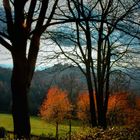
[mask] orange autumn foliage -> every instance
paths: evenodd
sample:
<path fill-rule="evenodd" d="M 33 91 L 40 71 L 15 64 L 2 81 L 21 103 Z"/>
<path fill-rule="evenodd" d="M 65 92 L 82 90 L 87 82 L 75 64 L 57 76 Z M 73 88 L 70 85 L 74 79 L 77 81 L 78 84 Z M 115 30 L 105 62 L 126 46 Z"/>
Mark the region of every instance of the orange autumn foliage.
<path fill-rule="evenodd" d="M 91 113 L 90 115 L 90 106 L 89 95 L 88 91 L 86 91 L 84 92 L 79 94 L 77 98 L 76 105 L 77 111 L 76 109 L 77 113 L 77 118 L 83 121 L 88 122 L 89 122 L 91 118 L 90 117 Z M 93 92 L 95 106 L 95 110 L 97 108 L 96 103 L 96 99 L 95 92 Z"/>
<path fill-rule="evenodd" d="M 115 109 L 113 108 L 118 108 L 123 109 L 128 108 L 128 102 L 127 97 L 128 97 L 127 93 L 116 93 L 114 94 L 109 97 L 108 106 L 108 110 Z"/>
<path fill-rule="evenodd" d="M 113 120 L 111 120 L 112 122 L 110 123 L 117 124 L 129 124 L 140 123 L 140 97 L 136 96 L 131 96 L 133 95 L 125 92 L 119 92 L 121 93 L 116 93 L 110 96 L 108 104 L 108 114 L 112 114 L 111 113 L 113 114 L 109 116 L 110 118 L 108 118 Z M 113 118 L 110 117 L 115 117 Z"/>
<path fill-rule="evenodd" d="M 68 97 L 67 92 L 63 91 L 57 87 L 53 87 L 51 88 L 50 88 L 47 94 L 47 96 L 44 100 L 40 108 L 40 115 L 43 119 L 48 120 L 52 120 L 58 122 L 62 121 L 64 118 L 68 116 L 71 110 L 71 105 L 68 99 Z"/>
<path fill-rule="evenodd" d="M 79 94 L 79 95 L 77 99 L 77 116 L 80 120 L 87 121 L 90 119 L 90 115 L 89 112 L 90 114 L 89 100 L 89 96 L 87 92 L 86 92 Z"/>
<path fill-rule="evenodd" d="M 133 108 L 131 108 L 128 110 L 129 114 L 127 122 L 127 124 L 135 124 L 140 127 L 140 97 L 136 96 L 134 100 L 135 100 Z"/>

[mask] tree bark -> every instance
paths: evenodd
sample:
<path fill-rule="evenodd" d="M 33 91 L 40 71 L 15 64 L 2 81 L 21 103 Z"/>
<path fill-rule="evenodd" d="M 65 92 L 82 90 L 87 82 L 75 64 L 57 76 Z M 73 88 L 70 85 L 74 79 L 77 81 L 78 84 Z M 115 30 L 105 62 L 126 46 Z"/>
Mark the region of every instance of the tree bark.
<path fill-rule="evenodd" d="M 55 1 L 52 6 L 50 10 L 49 6 L 49 1 L 44 0 L 40 1 L 40 5 L 41 5 L 38 10 L 38 16 L 36 16 L 36 23 L 34 26 L 34 13 L 36 13 L 36 10 L 37 0 L 32 0 L 29 5 L 29 9 L 25 10 L 27 0 L 21 0 L 23 1 L 16 0 L 12 1 L 8 0 L 3 0 L 3 4 L 5 12 L 5 16 L 6 20 L 7 28 L 6 34 L 2 33 L 1 37 L 0 38 L 0 43 L 11 52 L 13 61 L 13 71 L 11 80 L 12 100 L 12 111 L 13 117 L 14 129 L 15 139 L 19 139 L 23 138 L 30 139 L 30 121 L 29 117 L 28 100 L 28 92 L 35 68 L 35 66 L 39 49 L 40 37 L 45 30 L 47 29 L 55 11 L 58 0 Z M 49 16 L 47 22 L 46 19 L 46 13 L 49 8 Z M 28 48 L 27 44 L 28 40 L 29 42 L 29 49 L 27 53 Z M 30 38 L 30 42 L 28 39 L 29 38 Z M 32 29 L 31 31 L 31 27 L 33 27 Z"/>
<path fill-rule="evenodd" d="M 28 65 L 27 61 L 25 57 L 22 56 L 25 56 L 19 53 L 16 53 L 16 55 L 13 55 L 13 60 L 14 66 L 12 74 L 11 82 L 12 96 L 12 110 L 14 126 L 14 130 L 15 138 L 21 139 L 22 138 L 30 139 L 30 122 L 29 115 L 28 102 L 28 98 L 27 94 L 29 89 L 29 83 L 27 82 L 28 70 Z"/>
<path fill-rule="evenodd" d="M 90 68 L 87 67 L 87 77 L 86 75 L 88 89 L 89 93 L 90 107 L 90 113 L 91 117 L 90 115 L 91 119 L 91 123 L 92 127 L 93 127 L 97 126 L 96 113 L 95 106 L 93 89 L 92 82 L 90 74 Z"/>

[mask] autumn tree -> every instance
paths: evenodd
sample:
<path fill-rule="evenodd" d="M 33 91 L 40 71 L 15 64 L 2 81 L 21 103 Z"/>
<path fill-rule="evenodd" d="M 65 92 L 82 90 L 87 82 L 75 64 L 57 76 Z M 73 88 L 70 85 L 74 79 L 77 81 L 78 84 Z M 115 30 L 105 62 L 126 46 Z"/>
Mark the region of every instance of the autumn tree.
<path fill-rule="evenodd" d="M 140 123 L 139 121 L 140 117 L 140 109 L 139 111 L 140 107 L 139 105 L 140 103 L 140 97 L 135 95 L 136 94 L 132 93 L 134 94 L 122 91 L 121 93 L 121 90 L 118 94 L 118 91 L 116 94 L 116 92 L 110 96 L 108 104 L 108 118 L 110 125 L 119 125 L 128 124 L 130 125 L 135 124 L 139 125 Z"/>
<path fill-rule="evenodd" d="M 50 24 L 52 18 L 55 11 L 58 0 L 53 1 L 47 0 L 21 0 L 23 1 L 15 0 L 3 0 L 3 14 L 0 15 L 0 20 L 3 25 L 2 27 L 1 25 L 0 36 L 0 42 L 1 46 L 5 47 L 11 54 L 13 61 L 13 69 L 11 81 L 12 97 L 12 110 L 14 126 L 14 133 L 18 139 L 23 137 L 28 138 L 30 137 L 30 124 L 28 107 L 28 103 L 27 94 L 29 90 L 34 71 L 40 44 L 40 39 L 42 34 L 47 28 Z"/>
<path fill-rule="evenodd" d="M 66 68 L 62 71 L 67 74 L 65 74 L 60 75 L 62 74 L 61 73 L 55 77 L 55 84 L 58 86 L 62 89 L 67 91 L 69 99 L 72 105 L 72 109 L 70 114 L 72 114 L 68 117 L 69 123 L 69 139 L 71 139 L 71 131 L 72 121 L 71 121 L 76 115 L 75 103 L 76 101 L 77 93 L 79 93 L 79 92 L 84 90 L 85 88 L 85 84 L 82 82 L 81 82 L 80 78 L 82 78 L 81 75 L 82 73 L 79 74 L 80 71 L 75 67 L 70 65 L 66 65 Z"/>
<path fill-rule="evenodd" d="M 56 125 L 56 137 L 58 140 L 58 124 L 65 118 L 69 117 L 71 114 L 70 115 L 71 109 L 71 105 L 69 101 L 67 92 L 63 91 L 57 87 L 54 87 L 50 88 L 45 99 L 44 100 L 40 108 L 40 116 L 43 118 L 41 119 L 55 121 Z"/>
<path fill-rule="evenodd" d="M 86 92 L 79 93 L 79 94 L 76 101 L 76 106 L 77 116 L 78 118 L 86 123 L 87 123 L 91 124 L 90 113 L 90 101 L 88 91 L 84 91 Z M 93 92 L 94 98 L 95 100 L 95 95 Z M 96 105 L 96 102 L 95 103 Z M 95 107 L 96 109 L 96 106 Z"/>
<path fill-rule="evenodd" d="M 77 117 L 81 120 L 87 123 L 88 122 L 89 124 L 90 118 L 90 108 L 89 101 L 89 97 L 87 92 L 83 92 L 85 93 L 80 93 L 77 98 L 76 105 Z"/>
<path fill-rule="evenodd" d="M 128 104 L 127 97 L 129 95 L 125 92 L 119 92 L 121 93 L 117 93 L 110 96 L 108 104 L 108 115 L 109 123 L 114 125 L 117 124 L 119 125 L 124 124 L 126 117 L 126 113 L 123 113 L 126 111 L 124 111 L 127 107 L 128 109 Z"/>

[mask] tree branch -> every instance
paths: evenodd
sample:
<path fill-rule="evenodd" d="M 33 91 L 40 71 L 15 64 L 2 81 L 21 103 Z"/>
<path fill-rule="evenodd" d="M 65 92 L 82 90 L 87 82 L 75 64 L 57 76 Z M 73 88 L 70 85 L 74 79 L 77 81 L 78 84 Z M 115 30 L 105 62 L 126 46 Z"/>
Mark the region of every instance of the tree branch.
<path fill-rule="evenodd" d="M 0 44 L 2 45 L 11 52 L 12 52 L 12 46 L 6 41 L 1 37 L 0 38 Z"/>

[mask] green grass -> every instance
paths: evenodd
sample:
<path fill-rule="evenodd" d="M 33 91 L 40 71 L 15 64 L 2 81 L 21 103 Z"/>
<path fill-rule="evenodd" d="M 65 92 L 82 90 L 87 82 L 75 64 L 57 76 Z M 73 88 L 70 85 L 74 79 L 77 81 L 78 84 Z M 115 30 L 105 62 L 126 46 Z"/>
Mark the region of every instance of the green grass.
<path fill-rule="evenodd" d="M 53 123 L 49 123 L 43 120 L 42 120 L 38 117 L 34 117 L 32 116 L 30 120 L 31 120 L 31 134 L 40 135 L 44 134 L 47 135 L 51 135 L 55 136 L 55 124 Z M 13 127 L 12 116 L 9 114 L 0 114 L 0 127 L 4 127 L 7 130 L 13 131 Z M 67 121 L 64 121 L 63 123 L 59 125 L 59 133 L 60 137 L 64 136 L 68 133 L 69 129 L 69 126 Z M 73 119 L 72 124 L 72 132 L 78 131 L 80 128 L 80 122 L 78 121 L 74 121 Z"/>

